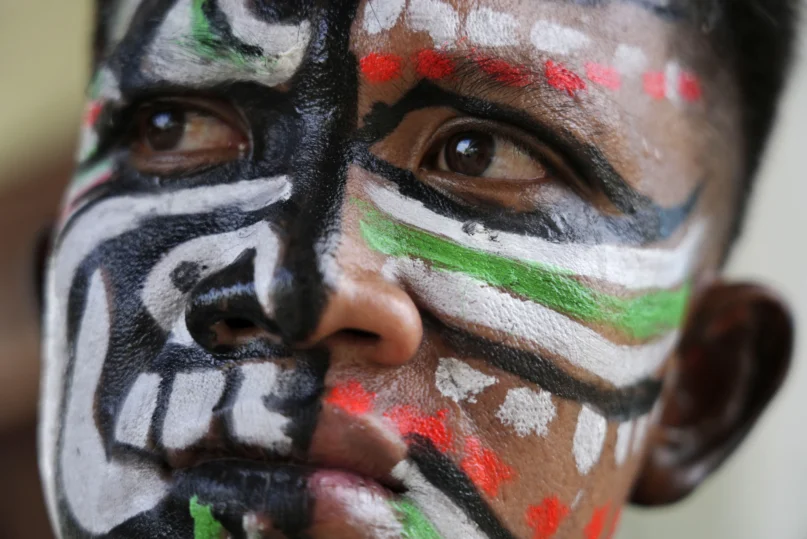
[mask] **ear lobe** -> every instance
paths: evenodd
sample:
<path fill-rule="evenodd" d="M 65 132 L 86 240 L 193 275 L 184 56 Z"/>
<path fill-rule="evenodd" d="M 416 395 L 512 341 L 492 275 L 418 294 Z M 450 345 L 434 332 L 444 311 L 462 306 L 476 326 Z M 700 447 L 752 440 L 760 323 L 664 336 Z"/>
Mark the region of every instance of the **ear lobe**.
<path fill-rule="evenodd" d="M 725 461 L 749 432 L 782 383 L 789 368 L 793 336 L 793 324 L 788 310 L 783 301 L 765 288 L 746 284 L 731 285 L 717 284 L 703 293 L 691 310 L 688 322 L 677 352 L 677 360 L 667 380 L 663 415 L 649 443 L 646 460 L 633 491 L 632 503 L 649 506 L 669 504 L 684 498 Z"/>

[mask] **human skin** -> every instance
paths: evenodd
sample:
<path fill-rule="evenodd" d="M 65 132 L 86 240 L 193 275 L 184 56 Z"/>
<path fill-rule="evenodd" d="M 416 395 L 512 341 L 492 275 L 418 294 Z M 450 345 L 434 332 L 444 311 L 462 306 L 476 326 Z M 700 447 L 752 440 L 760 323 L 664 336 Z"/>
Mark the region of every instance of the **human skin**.
<path fill-rule="evenodd" d="M 687 494 L 734 449 L 774 392 L 786 370 L 790 335 L 786 310 L 767 292 L 752 286 L 727 286 L 716 279 L 730 237 L 742 173 L 741 118 L 731 71 L 687 10 L 626 1 L 587 6 L 564 2 L 444 2 L 437 0 L 302 3 L 180 0 L 125 2 L 105 20 L 107 42 L 91 88 L 80 167 L 64 203 L 48 276 L 40 463 L 53 520 L 65 537 L 611 537 L 625 500 L 662 504 Z"/>

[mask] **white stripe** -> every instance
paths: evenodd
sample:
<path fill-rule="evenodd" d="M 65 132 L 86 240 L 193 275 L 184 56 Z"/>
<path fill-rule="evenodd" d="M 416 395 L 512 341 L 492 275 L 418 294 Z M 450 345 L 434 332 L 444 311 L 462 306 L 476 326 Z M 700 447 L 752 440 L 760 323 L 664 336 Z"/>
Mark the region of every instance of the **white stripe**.
<path fill-rule="evenodd" d="M 618 426 L 617 431 L 617 440 L 615 446 L 615 460 L 618 466 L 622 466 L 626 461 L 630 447 L 631 435 L 633 431 L 633 421 L 625 421 Z"/>
<path fill-rule="evenodd" d="M 162 445 L 169 449 L 183 449 L 192 445 L 209 433 L 213 416 L 213 409 L 220 399 L 225 387 L 225 375 L 217 370 L 206 370 L 194 372 L 177 374 L 174 380 L 162 432 Z"/>
<path fill-rule="evenodd" d="M 503 337 L 520 339 L 566 359 L 571 363 L 619 387 L 631 385 L 655 374 L 676 344 L 680 332 L 674 331 L 651 343 L 634 346 L 614 344 L 591 329 L 553 310 L 536 303 L 518 298 L 489 286 L 464 274 L 430 269 L 421 260 L 401 259 L 393 262 L 399 276 L 413 292 L 440 315 L 458 318 L 468 323 L 486 327 L 501 332 Z"/>
<path fill-rule="evenodd" d="M 441 491 L 427 480 L 414 463 L 407 461 L 401 461 L 392 469 L 391 474 L 394 478 L 401 482 L 407 490 L 404 497 L 412 502 L 426 517 L 442 538 L 480 539 L 487 539 L 486 535 L 467 516 L 460 508 Z"/>
<path fill-rule="evenodd" d="M 129 461 L 121 464 L 109 460 L 95 420 L 95 400 L 107 352 L 110 326 L 110 318 L 105 287 L 99 270 L 92 277 L 77 341 L 73 376 L 68 382 L 70 387 L 64 425 L 62 450 L 60 456 L 60 469 L 64 496 L 70 511 L 84 531 L 94 535 L 104 534 L 130 518 L 155 507 L 168 491 L 168 486 L 157 467 L 149 461 Z"/>
<path fill-rule="evenodd" d="M 311 36 L 311 24 L 307 21 L 302 21 L 299 25 L 291 24 L 274 24 L 263 21 L 250 12 L 247 6 L 249 0 L 218 0 L 218 6 L 227 18 L 232 32 L 235 37 L 246 44 L 260 47 L 266 56 L 285 58 L 295 70 L 300 63 Z"/>
<path fill-rule="evenodd" d="M 440 215 L 426 208 L 422 202 L 402 196 L 394 190 L 370 184 L 366 189 L 371 200 L 380 210 L 399 221 L 449 239 L 463 246 L 514 259 L 550 265 L 573 273 L 579 276 L 602 280 L 631 289 L 660 288 L 670 288 L 680 285 L 688 276 L 705 233 L 705 225 L 701 222 L 694 222 L 676 248 L 638 248 L 610 245 L 559 244 L 530 236 L 494 230 L 483 230 L 470 234 L 463 230 L 463 222 Z"/>
<path fill-rule="evenodd" d="M 581 408 L 573 441 L 573 453 L 578 470 L 581 475 L 587 475 L 597 463 L 601 455 L 607 432 L 607 420 L 584 404 Z"/>
<path fill-rule="evenodd" d="M 475 404 L 477 395 L 498 381 L 496 377 L 489 376 L 474 369 L 466 363 L 454 358 L 441 358 L 435 373 L 435 382 L 438 389 L 443 396 L 451 399 L 458 403 L 465 400 Z"/>
<path fill-rule="evenodd" d="M 632 453 L 635 455 L 641 452 L 643 448 L 649 424 L 650 414 L 647 414 L 636 420 L 636 426 L 633 434 Z"/>
<path fill-rule="evenodd" d="M 161 378 L 157 373 L 141 373 L 129 392 L 116 422 L 115 439 L 120 442 L 143 449 L 147 448 L 149 431 L 153 414 L 156 408 Z"/>
<path fill-rule="evenodd" d="M 538 20 L 533 26 L 531 32 L 531 42 L 535 48 L 542 52 L 553 54 L 568 55 L 588 45 L 590 41 L 587 35 L 575 29 L 548 21 L 542 20 Z"/>
<path fill-rule="evenodd" d="M 224 55 L 200 58 L 194 50 L 196 44 L 192 29 L 192 0 L 179 0 L 168 14 L 148 50 L 146 57 L 141 63 L 141 68 L 148 76 L 190 86 L 201 85 L 208 87 L 212 84 L 235 80 L 252 81 L 269 86 L 276 86 L 289 80 L 301 65 L 311 36 L 310 22 L 304 21 L 297 25 L 268 24 L 255 19 L 236 17 L 239 24 L 233 25 L 233 31 L 239 33 L 249 43 L 259 46 L 267 53 L 263 57 L 246 57 L 243 62 L 236 62 Z M 237 15 L 244 5 L 228 4 L 227 8 Z"/>
<path fill-rule="evenodd" d="M 681 71 L 680 65 L 676 61 L 671 61 L 666 64 L 664 75 L 665 79 L 665 94 L 668 100 L 676 104 L 681 103 L 681 98 L 678 89 Z"/>
<path fill-rule="evenodd" d="M 277 391 L 279 368 L 275 363 L 258 363 L 245 365 L 240 368 L 243 378 L 236 401 L 232 409 L 232 433 L 234 437 L 244 443 L 260 446 L 283 455 L 288 454 L 291 448 L 291 440 L 283 431 L 290 420 L 277 412 L 268 410 L 263 398 L 270 395 Z"/>
<path fill-rule="evenodd" d="M 276 265 L 279 247 L 279 240 L 267 222 L 260 221 L 248 227 L 225 233 L 199 237 L 179 245 L 164 255 L 148 274 L 141 293 L 142 301 L 149 313 L 166 332 L 174 326 L 178 317 L 184 317 L 188 294 L 176 288 L 172 281 L 171 274 L 182 262 L 192 262 L 197 264 L 200 270 L 200 279 L 215 273 L 230 264 L 247 249 L 252 248 L 256 249 L 255 266 L 255 278 L 256 295 L 268 314 L 273 312 L 269 297 L 272 277 Z"/>
<path fill-rule="evenodd" d="M 465 34 L 473 44 L 485 47 L 513 46 L 518 44 L 517 30 L 518 24 L 514 16 L 508 13 L 498 12 L 483 7 L 472 11 L 468 14 L 465 25 Z"/>
<path fill-rule="evenodd" d="M 505 400 L 497 412 L 496 416 L 503 424 L 513 427 L 520 437 L 525 437 L 531 434 L 541 437 L 545 436 L 549 433 L 548 425 L 558 415 L 550 393 L 542 390 L 534 391 L 528 388 L 516 388 L 508 391 Z"/>
<path fill-rule="evenodd" d="M 363 27 L 366 32 L 370 34 L 376 34 L 391 29 L 396 23 L 405 6 L 406 0 L 369 0 L 365 6 L 363 18 Z"/>
<path fill-rule="evenodd" d="M 186 189 L 154 195 L 129 196 L 112 198 L 97 204 L 75 220 L 72 227 L 61 240 L 49 262 L 46 292 L 46 315 L 44 329 L 44 366 L 40 393 L 41 397 L 40 446 L 40 471 L 45 484 L 46 498 L 52 522 L 56 523 L 55 454 L 60 423 L 59 417 L 64 385 L 65 370 L 69 354 L 67 346 L 67 300 L 78 267 L 93 250 L 105 241 L 139 227 L 142 219 L 156 215 L 177 215 L 209 212 L 217 208 L 234 206 L 246 211 L 251 211 L 288 198 L 292 188 L 286 176 L 281 177 Z"/>
<path fill-rule="evenodd" d="M 408 23 L 413 31 L 426 31 L 432 39 L 434 46 L 453 45 L 458 38 L 459 24 L 459 16 L 453 7 L 449 4 L 440 0 L 410 0 L 407 16 Z"/>

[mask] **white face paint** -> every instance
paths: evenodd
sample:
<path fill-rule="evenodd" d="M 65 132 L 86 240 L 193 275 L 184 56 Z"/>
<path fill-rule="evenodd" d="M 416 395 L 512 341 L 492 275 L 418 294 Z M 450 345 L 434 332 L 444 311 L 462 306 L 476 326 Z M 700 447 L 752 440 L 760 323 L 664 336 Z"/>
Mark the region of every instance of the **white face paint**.
<path fill-rule="evenodd" d="M 537 51 L 550 54 L 561 55 L 569 55 L 588 46 L 590 42 L 589 37 L 583 33 L 573 28 L 565 26 L 550 21 L 540 20 L 534 23 L 530 35 L 531 42 Z"/>
<path fill-rule="evenodd" d="M 282 455 L 288 454 L 291 448 L 291 440 L 285 433 L 285 428 L 290 419 L 277 412 L 268 409 L 264 399 L 274 393 L 277 389 L 279 369 L 277 365 L 273 363 L 246 364 L 239 369 L 243 378 L 232 412 L 232 433 L 234 438 L 246 444 L 260 446 Z"/>
<path fill-rule="evenodd" d="M 459 403 L 466 400 L 471 403 L 476 403 L 476 396 L 483 392 L 486 388 L 493 385 L 498 381 L 496 377 L 486 375 L 474 369 L 467 364 L 455 358 L 441 358 L 435 374 L 436 386 L 442 395 Z"/>
<path fill-rule="evenodd" d="M 125 401 L 117 421 L 115 432 L 116 441 L 141 449 L 145 449 L 149 441 L 149 429 L 152 417 L 157 406 L 161 377 L 154 373 L 142 373 L 136 380 Z"/>
<path fill-rule="evenodd" d="M 366 32 L 370 34 L 374 34 L 391 29 L 397 22 L 406 4 L 406 0 L 369 0 L 365 5 L 363 21 L 363 27 Z"/>
<path fill-rule="evenodd" d="M 598 462 L 602 452 L 607 432 L 607 422 L 605 418 L 584 404 L 580 411 L 573 441 L 573 453 L 578 470 L 581 475 L 587 475 Z"/>
<path fill-rule="evenodd" d="M 213 409 L 220 400 L 225 388 L 225 374 L 216 370 L 206 370 L 194 372 L 177 374 L 174 380 L 162 431 L 162 443 L 168 449 L 184 449 L 193 445 L 207 435 L 211 428 L 213 417 Z"/>
<path fill-rule="evenodd" d="M 631 436 L 633 432 L 634 423 L 631 421 L 627 421 L 620 424 L 617 429 L 617 439 L 615 449 L 615 461 L 618 466 L 622 466 L 627 459 L 630 447 Z"/>
<path fill-rule="evenodd" d="M 456 10 L 449 4 L 440 0 L 409 0 L 409 6 L 406 14 L 408 26 L 415 31 L 427 32 L 432 39 L 435 47 L 454 44 L 459 36 L 460 21 Z"/>
<path fill-rule="evenodd" d="M 504 425 L 512 427 L 521 438 L 530 435 L 545 437 L 549 431 L 549 424 L 555 419 L 557 412 L 550 393 L 542 390 L 537 391 L 527 388 L 509 389 L 505 400 L 497 412 L 496 416 Z"/>
<path fill-rule="evenodd" d="M 491 47 L 514 46 L 518 44 L 518 38 L 517 34 L 518 24 L 514 16 L 508 13 L 497 12 L 487 8 L 480 8 L 471 11 L 466 17 L 465 34 L 472 43 L 485 47 Z"/>

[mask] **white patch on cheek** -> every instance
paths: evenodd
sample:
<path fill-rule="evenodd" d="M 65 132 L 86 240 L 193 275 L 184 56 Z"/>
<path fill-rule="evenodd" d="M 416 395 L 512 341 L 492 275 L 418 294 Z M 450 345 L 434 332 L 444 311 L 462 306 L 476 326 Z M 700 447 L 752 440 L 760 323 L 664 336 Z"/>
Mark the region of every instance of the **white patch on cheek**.
<path fill-rule="evenodd" d="M 472 403 L 476 402 L 476 396 L 487 388 L 499 381 L 495 377 L 486 375 L 474 369 L 465 363 L 455 358 L 441 358 L 435 374 L 436 386 L 442 395 L 459 403 L 466 399 Z"/>
<path fill-rule="evenodd" d="M 535 48 L 542 52 L 561 55 L 568 55 L 588 45 L 590 41 L 589 37 L 581 32 L 575 29 L 548 21 L 540 20 L 533 25 L 530 38 L 532 43 Z"/>
<path fill-rule="evenodd" d="M 143 449 L 147 447 L 151 419 L 157 406 L 157 402 L 161 377 L 154 373 L 143 373 L 137 379 L 129 392 L 116 422 L 115 437 L 119 442 Z"/>
<path fill-rule="evenodd" d="M 405 6 L 407 0 L 369 0 L 365 6 L 363 18 L 363 27 L 366 32 L 370 34 L 376 34 L 389 29 L 395 25 Z"/>
<path fill-rule="evenodd" d="M 288 454 L 291 448 L 291 439 L 284 433 L 284 429 L 289 422 L 289 418 L 268 409 L 264 401 L 264 397 L 271 395 L 278 389 L 278 378 L 279 370 L 278 366 L 272 363 L 258 363 L 241 366 L 240 370 L 243 378 L 235 403 L 232 409 L 232 435 L 241 442 L 262 447 L 283 455 Z"/>
<path fill-rule="evenodd" d="M 576 429 L 573 440 L 573 453 L 578 470 L 581 475 L 587 475 L 599 460 L 605 441 L 607 430 L 607 420 L 584 404 L 580 411 Z"/>
<path fill-rule="evenodd" d="M 407 16 L 408 24 L 413 31 L 426 31 L 432 39 L 435 47 L 439 47 L 448 44 L 452 44 L 458 39 L 459 23 L 459 16 L 453 7 L 448 3 L 438 0 L 410 0 Z"/>
<path fill-rule="evenodd" d="M 410 500 L 425 516 L 443 538 L 484 539 L 489 539 L 448 496 L 429 482 L 411 461 L 401 461 L 393 468 L 391 475 L 402 483 L 407 490 L 405 497 Z"/>
<path fill-rule="evenodd" d="M 633 431 L 633 421 L 627 421 L 620 424 L 617 429 L 617 439 L 615 447 L 615 460 L 618 466 L 622 466 L 626 461 L 630 447 L 631 435 Z"/>
<path fill-rule="evenodd" d="M 556 408 L 552 400 L 550 393 L 542 390 L 535 391 L 528 388 L 517 388 L 509 390 L 504 402 L 499 409 L 496 415 L 503 424 L 513 427 L 519 436 L 523 437 L 533 434 L 542 437 L 547 436 L 549 423 L 556 417 Z"/>
<path fill-rule="evenodd" d="M 680 104 L 681 100 L 681 96 L 679 95 L 678 86 L 681 75 L 681 67 L 676 61 L 669 61 L 665 67 L 665 94 L 668 100 L 675 104 Z"/>
<path fill-rule="evenodd" d="M 518 23 L 514 16 L 508 13 L 497 12 L 487 8 L 480 8 L 472 11 L 468 14 L 465 25 L 465 33 L 469 40 L 474 44 L 486 47 L 509 46 L 514 46 L 518 44 L 517 31 Z"/>
<path fill-rule="evenodd" d="M 162 441 L 163 446 L 169 449 L 183 449 L 197 442 L 209 432 L 213 416 L 213 409 L 220 399 L 225 387 L 225 377 L 222 372 L 214 370 L 177 374 L 173 383 L 167 411 L 163 424 Z"/>
<path fill-rule="evenodd" d="M 108 460 L 104 443 L 95 422 L 95 400 L 107 352 L 110 326 L 110 318 L 105 287 L 99 270 L 91 278 L 87 299 L 76 346 L 76 357 L 65 416 L 60 465 L 62 484 L 67 505 L 81 527 L 94 536 L 104 534 L 135 515 L 148 511 L 157 505 L 166 494 L 168 488 L 159 471 L 151 462 L 134 460 L 123 464 Z"/>
<path fill-rule="evenodd" d="M 637 47 L 624 44 L 620 44 L 617 48 L 614 55 L 614 67 L 622 74 L 628 76 L 633 76 L 641 74 L 647 66 L 647 58 L 643 51 Z"/>

